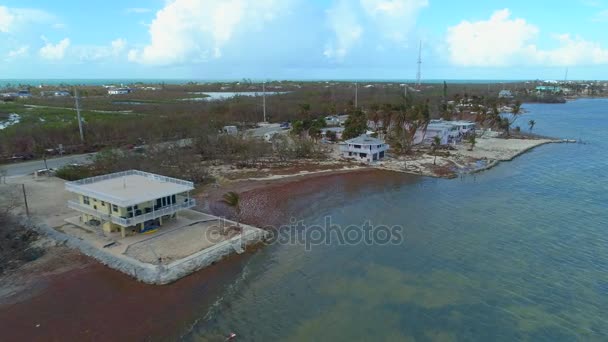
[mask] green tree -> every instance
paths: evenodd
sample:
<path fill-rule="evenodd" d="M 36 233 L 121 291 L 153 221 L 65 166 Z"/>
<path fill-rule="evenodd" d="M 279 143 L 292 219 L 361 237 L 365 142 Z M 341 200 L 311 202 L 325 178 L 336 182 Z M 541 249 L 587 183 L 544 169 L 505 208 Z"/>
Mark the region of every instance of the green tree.
<path fill-rule="evenodd" d="M 345 129 L 343 133 L 343 139 L 347 140 L 364 134 L 367 130 L 367 118 L 365 114 L 359 109 L 358 109 L 351 113 L 348 118 L 345 122 Z"/>
<path fill-rule="evenodd" d="M 335 142 L 337 140 L 337 136 L 335 132 L 333 131 L 326 131 L 326 138 L 330 141 Z"/>

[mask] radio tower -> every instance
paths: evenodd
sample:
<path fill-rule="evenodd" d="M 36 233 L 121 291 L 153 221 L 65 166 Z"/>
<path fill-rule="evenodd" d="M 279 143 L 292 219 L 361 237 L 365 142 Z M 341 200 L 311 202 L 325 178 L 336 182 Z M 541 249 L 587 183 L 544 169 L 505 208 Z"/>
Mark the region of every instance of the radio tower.
<path fill-rule="evenodd" d="M 421 55 L 422 41 L 420 41 L 419 48 L 419 54 L 417 63 L 418 67 L 417 65 L 416 84 L 419 89 L 421 85 L 421 63 L 422 65 Z"/>

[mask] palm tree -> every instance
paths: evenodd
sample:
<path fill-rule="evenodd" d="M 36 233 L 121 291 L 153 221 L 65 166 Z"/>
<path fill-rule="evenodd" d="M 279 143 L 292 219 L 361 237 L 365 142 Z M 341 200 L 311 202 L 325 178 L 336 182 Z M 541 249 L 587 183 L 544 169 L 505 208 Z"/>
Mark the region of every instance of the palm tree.
<path fill-rule="evenodd" d="M 237 227 L 240 227 L 241 212 L 240 203 L 240 195 L 235 192 L 231 191 L 224 194 L 222 199 L 221 202 L 233 208 L 236 214 L 237 222 Z"/>
<path fill-rule="evenodd" d="M 528 123 L 530 132 L 532 131 L 536 123 L 535 120 L 529 120 L 529 122 Z"/>
<path fill-rule="evenodd" d="M 434 136 L 432 145 L 432 149 L 434 156 L 434 160 L 433 165 L 436 165 L 436 156 L 437 158 L 436 152 L 437 148 L 441 145 L 441 140 L 439 136 Z"/>

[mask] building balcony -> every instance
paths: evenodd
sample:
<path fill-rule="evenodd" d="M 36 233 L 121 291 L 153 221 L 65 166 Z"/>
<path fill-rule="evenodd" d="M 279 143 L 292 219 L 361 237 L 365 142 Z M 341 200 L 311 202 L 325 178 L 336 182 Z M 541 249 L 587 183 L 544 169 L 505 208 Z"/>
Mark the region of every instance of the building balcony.
<path fill-rule="evenodd" d="M 388 146 L 386 145 L 380 148 L 372 148 L 370 151 L 369 147 L 367 148 L 357 148 L 345 146 L 340 146 L 340 152 L 364 153 L 369 154 L 373 154 L 388 150 Z"/>
<path fill-rule="evenodd" d="M 68 201 L 68 207 L 77 211 L 99 218 L 104 221 L 108 221 L 121 226 L 127 227 L 132 226 L 167 215 L 171 215 L 181 210 L 193 208 L 196 204 L 195 199 L 187 199 L 183 202 L 168 206 L 166 206 L 152 212 L 127 218 L 128 217 L 118 217 L 99 211 L 75 201 Z"/>

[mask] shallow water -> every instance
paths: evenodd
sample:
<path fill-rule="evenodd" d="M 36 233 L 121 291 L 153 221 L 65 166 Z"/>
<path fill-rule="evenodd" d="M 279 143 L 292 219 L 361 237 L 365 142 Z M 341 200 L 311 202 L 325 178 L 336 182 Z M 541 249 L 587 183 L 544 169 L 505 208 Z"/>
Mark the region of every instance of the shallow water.
<path fill-rule="evenodd" d="M 263 92 L 193 92 L 190 94 L 199 94 L 206 95 L 206 97 L 195 98 L 191 98 L 183 99 L 185 101 L 207 101 L 224 100 L 233 98 L 238 96 L 257 97 L 261 97 L 263 94 Z M 266 92 L 266 96 L 285 94 L 289 92 Z"/>
<path fill-rule="evenodd" d="M 406 236 L 399 245 L 340 245 L 314 246 L 310 252 L 301 245 L 275 245 L 262 249 L 250 258 L 239 282 L 232 285 L 210 311 L 200 313 L 200 320 L 184 337 L 189 340 L 219 340 L 229 332 L 235 331 L 242 340 L 332 340 L 500 340 L 569 341 L 579 339 L 608 340 L 608 177 L 607 173 L 608 99 L 593 99 L 560 104 L 537 104 L 524 106 L 529 112 L 518 120 L 525 130 L 529 119 L 536 120 L 535 133 L 557 137 L 582 139 L 586 144 L 552 144 L 543 146 L 481 174 L 450 180 L 378 173 L 378 177 L 387 177 L 385 182 L 356 183 L 336 181 L 324 191 L 307 195 L 292 201 L 289 206 L 297 218 L 308 224 L 321 224 L 327 214 L 341 227 L 370 220 L 372 224 L 402 225 Z"/>

